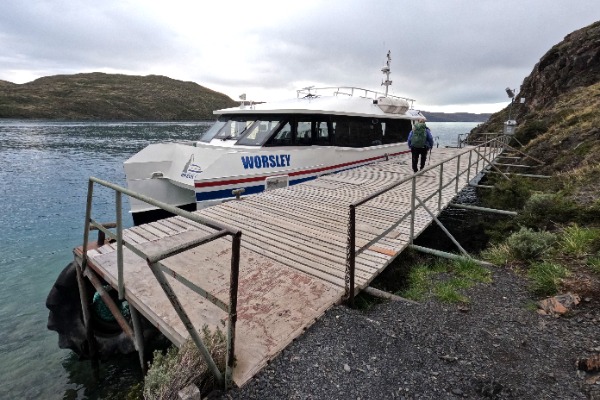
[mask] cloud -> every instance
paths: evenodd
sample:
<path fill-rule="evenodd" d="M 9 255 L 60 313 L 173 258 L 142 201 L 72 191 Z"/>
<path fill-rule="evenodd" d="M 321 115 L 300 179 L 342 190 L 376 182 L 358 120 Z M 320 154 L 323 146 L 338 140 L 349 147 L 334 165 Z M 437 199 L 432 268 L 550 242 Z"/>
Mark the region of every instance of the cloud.
<path fill-rule="evenodd" d="M 594 16 L 600 15 L 600 3 L 595 0 L 579 0 L 576 7 L 568 0 L 547 1 L 543 0 L 458 0 L 443 2 L 432 0 L 413 2 L 398 0 L 373 1 L 353 0 L 258 1 L 253 2 L 231 1 L 212 2 L 135 0 L 106 0 L 99 2 L 58 0 L 25 2 L 5 0 L 0 18 L 0 39 L 4 52 L 0 59 L 0 79 L 7 80 L 56 74 L 95 71 L 166 75 L 176 79 L 190 80 L 235 97 L 245 91 L 254 99 L 271 100 L 304 85 L 350 85 L 377 90 L 384 76 L 380 72 L 388 49 L 392 52 L 392 94 L 415 98 L 424 106 L 488 104 L 506 102 L 504 87 L 518 87 L 542 55 L 569 33 L 594 22 Z"/>

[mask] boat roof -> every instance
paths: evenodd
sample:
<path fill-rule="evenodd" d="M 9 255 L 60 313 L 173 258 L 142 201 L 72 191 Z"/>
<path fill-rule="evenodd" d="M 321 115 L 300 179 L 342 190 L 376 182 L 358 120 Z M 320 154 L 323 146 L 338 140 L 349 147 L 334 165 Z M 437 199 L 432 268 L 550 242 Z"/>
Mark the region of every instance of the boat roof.
<path fill-rule="evenodd" d="M 310 93 L 302 97 L 287 100 L 256 104 L 251 102 L 243 102 L 237 107 L 222 109 L 214 111 L 215 115 L 266 114 L 309 114 L 314 115 L 319 114 L 352 116 L 378 118 L 403 119 L 424 119 L 424 116 L 419 111 L 412 108 L 403 113 L 399 113 L 384 112 L 377 103 L 383 98 L 396 100 L 401 99 L 407 103 L 413 99 L 404 99 L 392 96 L 384 97 L 382 96 L 377 98 L 353 95 L 347 95 L 347 93 L 325 96 L 315 95 Z"/>

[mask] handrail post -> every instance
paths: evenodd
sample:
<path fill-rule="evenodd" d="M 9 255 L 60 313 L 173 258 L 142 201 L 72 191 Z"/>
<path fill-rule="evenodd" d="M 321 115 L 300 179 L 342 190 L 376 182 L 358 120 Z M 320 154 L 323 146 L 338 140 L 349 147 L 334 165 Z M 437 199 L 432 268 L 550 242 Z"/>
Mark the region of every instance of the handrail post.
<path fill-rule="evenodd" d="M 467 184 L 469 184 L 470 180 L 470 175 L 472 164 L 472 151 L 469 151 L 468 169 L 467 170 Z"/>
<path fill-rule="evenodd" d="M 349 287 L 348 300 L 351 307 L 355 306 L 354 305 L 354 298 L 355 276 L 355 262 L 356 254 L 355 250 L 356 240 L 356 208 L 354 204 L 350 204 L 349 212 L 348 255 L 348 279 Z"/>
<path fill-rule="evenodd" d="M 118 292 L 119 300 L 123 300 L 125 298 L 124 289 L 123 264 L 123 254 L 122 225 L 122 197 L 121 192 L 115 191 L 116 210 L 117 232 L 117 257 L 118 279 Z"/>
<path fill-rule="evenodd" d="M 441 211 L 442 194 L 443 186 L 443 173 L 444 167 L 443 169 L 444 163 L 440 164 L 440 175 L 439 186 L 438 193 L 439 191 L 438 200 L 438 211 Z"/>
<path fill-rule="evenodd" d="M 225 370 L 225 377 L 224 381 L 225 389 L 226 391 L 230 385 L 232 378 L 232 370 L 235 359 L 235 337 L 237 317 L 237 301 L 238 291 L 239 271 L 240 261 L 241 231 L 233 235 L 232 236 L 232 251 L 231 264 L 230 287 L 229 320 L 227 343 L 227 356 Z"/>
<path fill-rule="evenodd" d="M 455 182 L 455 193 L 458 193 L 459 182 L 460 174 L 460 168 L 461 154 L 459 154 L 457 158 L 457 164 Z"/>
<path fill-rule="evenodd" d="M 410 231 L 410 235 L 409 240 L 410 244 L 413 244 L 414 234 L 415 218 L 415 214 L 416 192 L 416 177 L 417 176 L 413 175 L 412 180 L 411 201 L 411 216 Z"/>
<path fill-rule="evenodd" d="M 82 264 L 81 266 L 83 272 L 86 268 L 87 262 L 87 252 L 89 236 L 91 217 L 92 206 L 93 188 L 93 181 L 89 179 L 88 184 L 87 199 L 86 208 L 86 212 L 84 230 L 84 239 L 82 252 L 83 252 Z"/>

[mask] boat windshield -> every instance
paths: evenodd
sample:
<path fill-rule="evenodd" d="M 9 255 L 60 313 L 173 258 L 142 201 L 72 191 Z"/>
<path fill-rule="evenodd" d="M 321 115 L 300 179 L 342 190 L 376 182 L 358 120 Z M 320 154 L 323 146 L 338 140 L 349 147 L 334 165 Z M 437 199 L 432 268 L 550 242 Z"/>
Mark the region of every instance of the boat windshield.
<path fill-rule="evenodd" d="M 257 117 L 243 116 L 237 117 L 219 118 L 215 124 L 206 132 L 202 136 L 200 139 L 201 142 L 209 142 L 214 139 L 231 140 L 238 140 L 246 130 L 254 124 Z"/>
<path fill-rule="evenodd" d="M 218 132 L 222 129 L 226 122 L 225 121 L 217 120 L 209 130 L 203 133 L 199 140 L 199 141 L 204 142 L 210 142 Z"/>
<path fill-rule="evenodd" d="M 236 144 L 240 145 L 259 146 L 263 145 L 272 135 L 272 134 L 280 125 L 280 119 L 262 119 L 254 122 L 251 126 L 247 128 L 242 137 Z"/>

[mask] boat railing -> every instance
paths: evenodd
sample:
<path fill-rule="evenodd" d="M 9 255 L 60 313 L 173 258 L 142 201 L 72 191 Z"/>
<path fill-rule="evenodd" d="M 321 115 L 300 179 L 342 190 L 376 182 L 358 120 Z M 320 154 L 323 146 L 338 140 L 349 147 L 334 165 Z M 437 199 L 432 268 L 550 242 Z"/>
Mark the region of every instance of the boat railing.
<path fill-rule="evenodd" d="M 366 98 L 376 99 L 380 97 L 386 97 L 396 99 L 406 100 L 412 104 L 416 100 L 410 98 L 392 95 L 388 94 L 387 97 L 384 92 L 375 91 L 367 89 L 347 86 L 327 87 L 315 87 L 311 86 L 297 90 L 297 97 L 299 98 L 309 96 L 316 96 L 321 95 L 325 92 L 328 94 L 336 96 L 361 97 Z"/>
<path fill-rule="evenodd" d="M 124 300 L 126 295 L 123 268 L 123 250 L 126 248 L 145 260 L 153 274 L 168 298 L 218 383 L 226 388 L 230 387 L 234 362 L 235 329 L 237 318 L 237 303 L 241 237 L 241 230 L 200 216 L 159 201 L 114 184 L 91 176 L 88 183 L 87 201 L 81 266 L 77 265 L 78 281 L 82 280 L 83 275 L 87 276 L 101 295 L 105 292 L 94 272 L 87 268 L 90 230 L 97 230 L 106 238 L 115 242 L 117 255 L 117 283 L 119 300 Z M 213 233 L 207 234 L 167 249 L 154 252 L 145 252 L 123 238 L 122 207 L 122 195 L 126 195 L 212 229 Z M 231 236 L 231 264 L 229 298 L 229 305 L 220 300 L 214 295 L 162 264 L 162 260 L 226 236 Z M 219 369 L 167 279 L 165 274 L 169 275 L 228 314 L 227 337 L 227 352 L 224 375 Z M 92 218 L 92 203 L 95 183 L 115 191 L 116 224 L 102 224 Z M 134 330 L 133 334 L 129 325 L 120 314 L 109 295 L 102 297 L 123 330 L 132 340 L 140 355 L 140 361 L 143 361 L 143 343 L 140 325 L 135 308 L 130 307 Z M 84 306 L 84 317 L 86 328 L 90 326 Z M 82 292 L 82 306 L 87 300 Z M 109 228 L 116 228 L 116 232 L 109 230 Z"/>
<path fill-rule="evenodd" d="M 436 221 L 435 215 L 442 211 L 442 205 L 443 197 L 451 190 L 455 196 L 459 191 L 459 182 L 466 174 L 466 182 L 468 183 L 485 169 L 490 168 L 498 169 L 493 164 L 493 160 L 503 151 L 508 144 L 509 138 L 505 135 L 499 135 L 483 143 L 468 148 L 452 157 L 436 164 L 427 167 L 420 171 L 397 182 L 392 183 L 386 187 L 349 205 L 349 212 L 346 269 L 346 297 L 352 304 L 355 292 L 355 270 L 356 258 L 363 252 L 406 221 L 409 225 L 408 244 L 412 246 L 415 235 L 415 217 L 418 209 L 423 209 Z M 402 211 L 400 217 L 387 228 L 368 242 L 359 248 L 356 247 L 356 214 L 359 207 L 401 186 L 403 190 L 410 193 L 410 206 Z M 437 188 L 423 198 L 418 192 L 418 181 L 431 180 L 431 172 L 438 169 L 439 181 L 433 186 Z M 450 179 L 444 180 L 444 168 L 455 168 L 455 172 Z M 450 234 L 449 236 L 466 258 L 470 257 Z M 507 175 L 498 170 L 505 178 L 509 179 Z"/>

